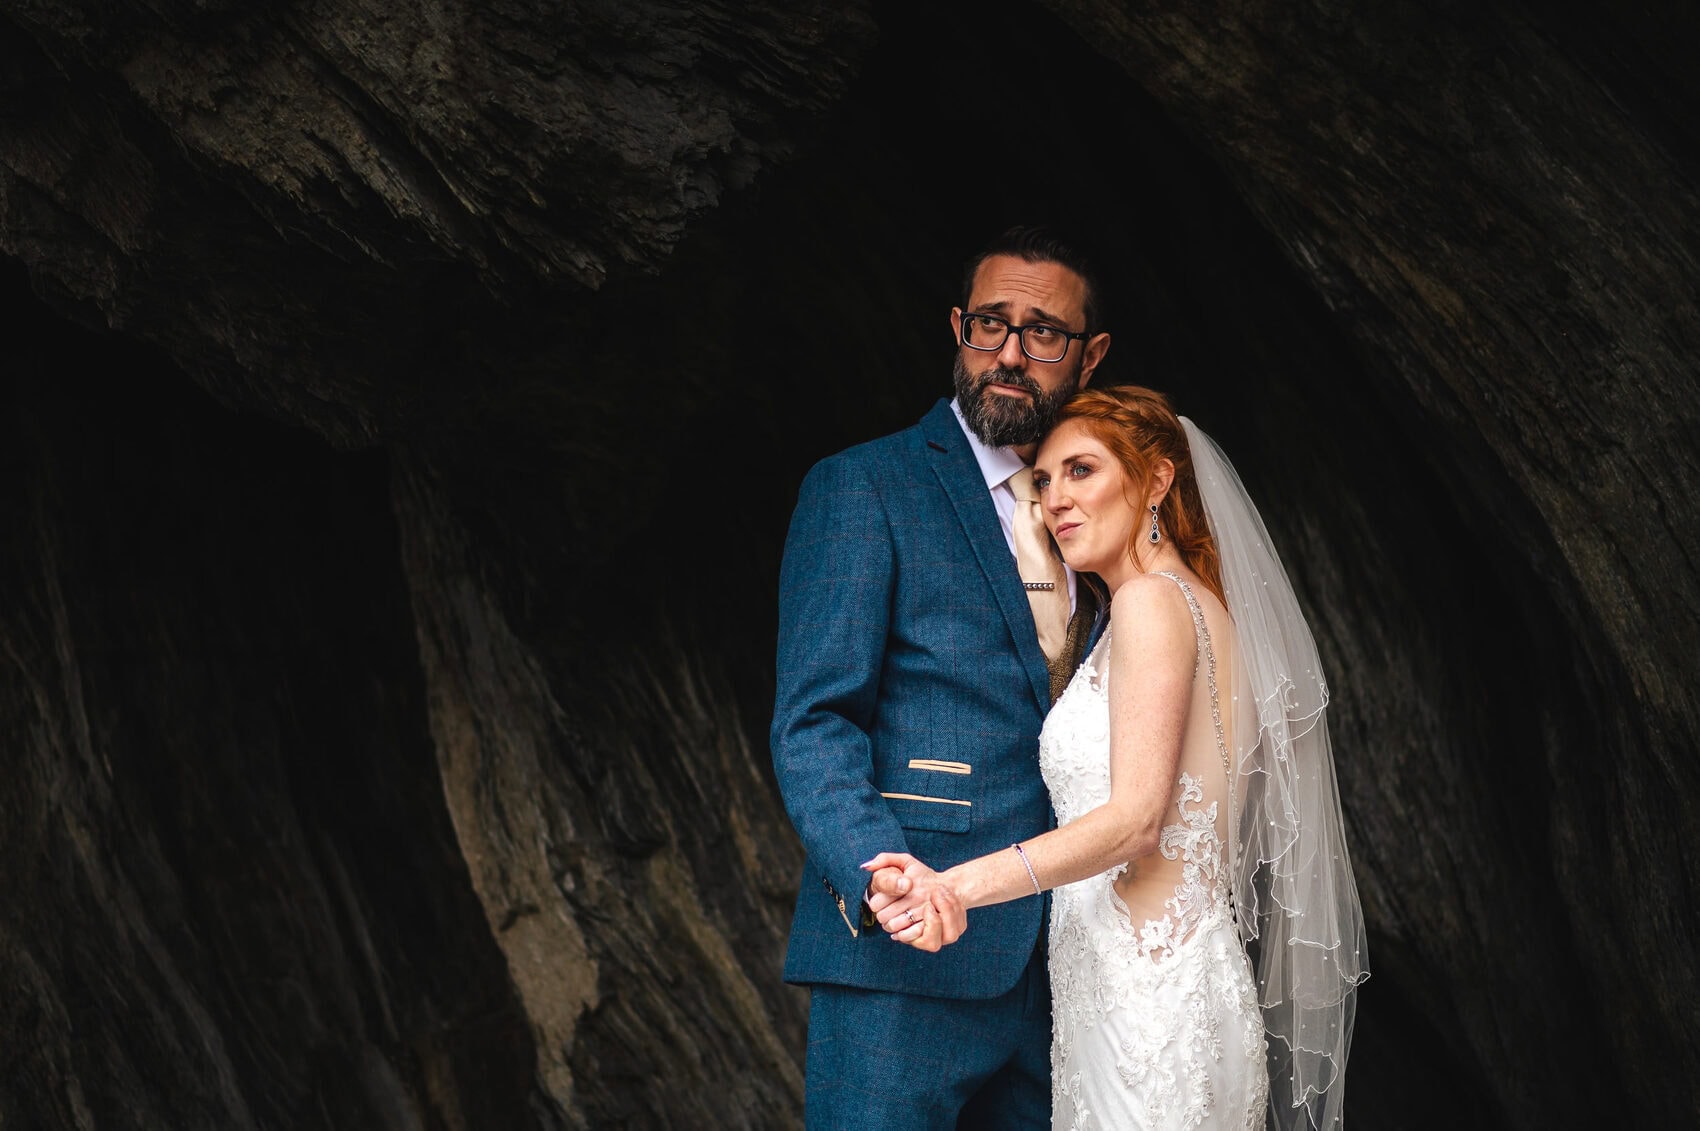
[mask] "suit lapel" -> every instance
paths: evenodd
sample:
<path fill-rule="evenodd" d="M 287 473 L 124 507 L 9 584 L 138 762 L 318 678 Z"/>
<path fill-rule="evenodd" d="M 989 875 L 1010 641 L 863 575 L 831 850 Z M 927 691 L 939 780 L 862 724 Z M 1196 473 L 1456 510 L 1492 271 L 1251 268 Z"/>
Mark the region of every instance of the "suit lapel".
<path fill-rule="evenodd" d="M 1042 712 L 1051 706 L 1050 680 L 1043 652 L 1039 647 L 1031 609 L 983 476 L 948 401 L 940 400 L 921 423 L 932 467 L 952 505 L 1009 628 Z"/>
<path fill-rule="evenodd" d="M 1096 586 L 1086 578 L 1077 576 L 1077 600 L 1075 612 L 1071 617 L 1063 650 L 1056 663 L 1050 665 L 1050 690 L 1053 703 L 1059 698 L 1096 641 L 1100 630 L 1098 615 L 1099 605 Z"/>
<path fill-rule="evenodd" d="M 1110 621 L 1111 600 L 1097 580 L 1087 581 L 1086 577 L 1080 577 L 1080 583 L 1091 591 L 1093 597 L 1094 611 L 1092 620 L 1081 657 L 1083 659 L 1096 647 Z"/>

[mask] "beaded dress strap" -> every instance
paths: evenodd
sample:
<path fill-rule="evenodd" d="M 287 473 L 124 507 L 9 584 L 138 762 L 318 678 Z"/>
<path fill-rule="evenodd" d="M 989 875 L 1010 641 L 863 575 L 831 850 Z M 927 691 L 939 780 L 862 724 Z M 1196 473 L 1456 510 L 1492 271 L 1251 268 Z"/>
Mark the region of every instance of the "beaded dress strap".
<path fill-rule="evenodd" d="M 1236 812 L 1234 793 L 1234 778 L 1220 711 L 1215 659 L 1209 631 L 1200 606 L 1188 583 L 1175 573 L 1159 570 L 1157 575 L 1169 578 L 1179 586 L 1187 602 L 1194 622 L 1197 647 L 1195 654 L 1195 675 L 1200 658 L 1207 663 L 1207 680 L 1210 694 L 1211 712 L 1216 742 L 1223 766 L 1228 788 L 1230 821 Z"/>

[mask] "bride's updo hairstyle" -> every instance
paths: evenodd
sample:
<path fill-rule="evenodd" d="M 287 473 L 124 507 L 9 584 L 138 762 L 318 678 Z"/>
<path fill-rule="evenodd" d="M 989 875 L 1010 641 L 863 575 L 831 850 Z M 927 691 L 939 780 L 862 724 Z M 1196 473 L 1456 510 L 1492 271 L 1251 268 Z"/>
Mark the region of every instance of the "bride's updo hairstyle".
<path fill-rule="evenodd" d="M 1125 385 L 1083 390 L 1064 405 L 1055 423 L 1078 421 L 1118 459 L 1132 487 L 1126 501 L 1144 518 L 1149 515 L 1145 500 L 1153 486 L 1155 465 L 1167 458 L 1175 467 L 1174 479 L 1159 508 L 1158 517 L 1162 535 L 1171 541 L 1188 567 L 1203 580 L 1211 592 L 1225 603 L 1219 555 L 1199 493 L 1189 443 L 1179 419 L 1164 394 L 1146 387 Z M 1149 522 L 1136 522 L 1128 549 L 1133 561 L 1139 561 L 1138 542 L 1148 536 Z"/>

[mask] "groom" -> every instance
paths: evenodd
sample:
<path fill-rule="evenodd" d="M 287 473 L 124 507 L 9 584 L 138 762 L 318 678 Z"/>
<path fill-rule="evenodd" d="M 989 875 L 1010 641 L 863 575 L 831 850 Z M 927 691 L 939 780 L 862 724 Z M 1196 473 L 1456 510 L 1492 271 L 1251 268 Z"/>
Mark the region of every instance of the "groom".
<path fill-rule="evenodd" d="M 957 345 L 954 401 L 940 401 L 916 426 L 824 459 L 805 478 L 789 531 L 781 569 L 776 699 L 771 742 L 778 782 L 807 856 L 784 969 L 786 981 L 811 986 L 805 1115 L 810 1128 L 1044 1127 L 1050 1119 L 1050 993 L 1044 958 L 1044 901 L 1035 897 L 980 909 L 960 943 L 930 954 L 888 939 L 864 906 L 868 877 L 860 865 L 883 851 L 909 852 L 938 870 L 1046 831 L 1054 820 L 1036 756 L 1043 715 L 1080 662 L 1098 605 L 1093 592 L 1061 564 L 1043 527 L 1028 465 L 1062 402 L 1086 384 L 1110 345 L 1099 324 L 1092 271 L 1079 253 L 1047 230 L 1007 231 L 967 264 L 962 305 L 950 314 Z"/>

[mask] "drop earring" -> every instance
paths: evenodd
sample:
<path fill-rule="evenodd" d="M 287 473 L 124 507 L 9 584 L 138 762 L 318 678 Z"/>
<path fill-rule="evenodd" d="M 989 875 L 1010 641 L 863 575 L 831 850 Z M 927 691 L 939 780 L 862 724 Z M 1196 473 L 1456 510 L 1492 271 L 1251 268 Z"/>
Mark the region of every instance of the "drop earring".
<path fill-rule="evenodd" d="M 1153 545 L 1159 544 L 1160 540 L 1160 533 L 1158 523 L 1158 506 L 1154 504 L 1150 506 L 1151 518 L 1151 526 L 1149 536 L 1149 542 Z"/>

